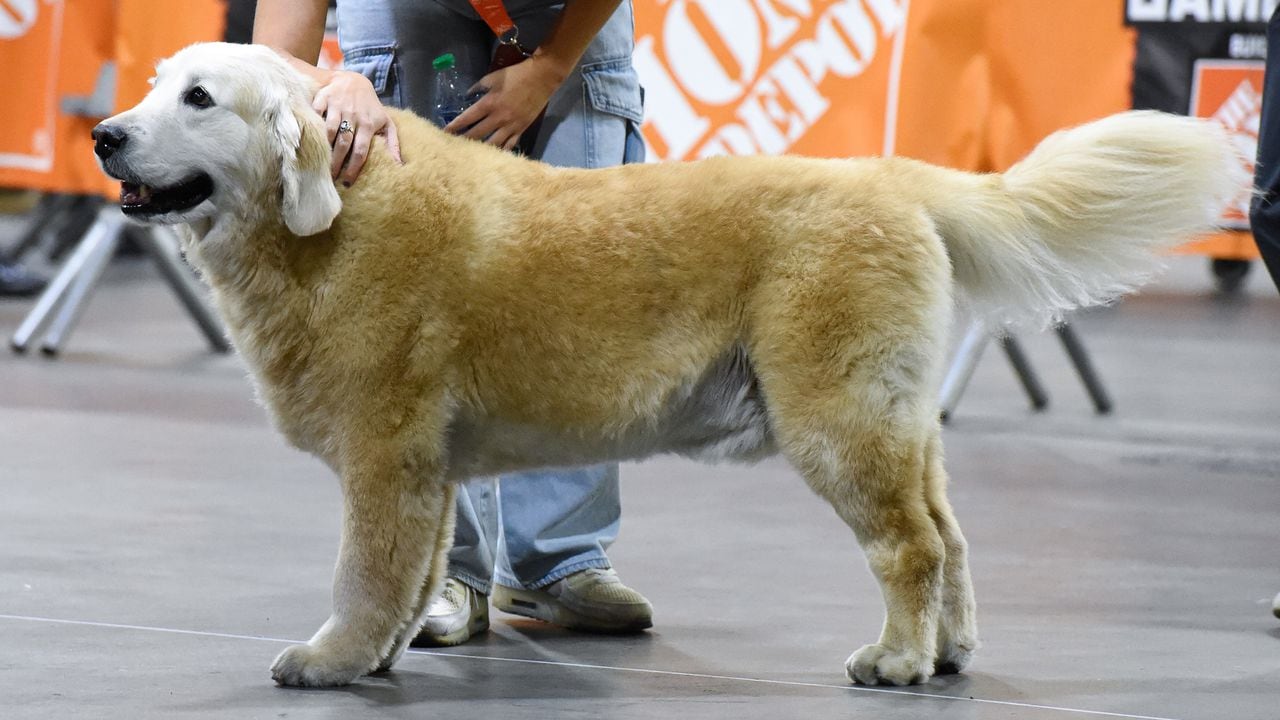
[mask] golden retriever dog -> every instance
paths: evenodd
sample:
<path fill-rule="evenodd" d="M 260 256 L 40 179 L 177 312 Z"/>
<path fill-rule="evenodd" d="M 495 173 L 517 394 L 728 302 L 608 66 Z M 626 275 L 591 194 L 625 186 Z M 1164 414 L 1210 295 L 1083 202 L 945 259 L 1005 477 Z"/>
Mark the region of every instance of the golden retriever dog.
<path fill-rule="evenodd" d="M 1240 161 L 1221 128 L 1205 122 L 1147 112 L 1124 113 L 1054 135 L 1004 174 L 975 175 L 904 159 L 725 158 L 588 170 L 554 168 L 444 133 L 410 113 L 395 111 L 404 164 L 376 146 L 358 183 L 334 187 L 324 126 L 309 104 L 315 88 L 265 47 L 194 45 L 159 65 L 153 89 L 139 105 L 98 125 L 96 150 L 106 173 L 122 181 L 122 210 L 139 221 L 176 224 L 188 257 L 204 276 L 273 421 L 290 443 L 321 458 L 340 478 L 344 507 L 331 616 L 308 643 L 284 649 L 270 671 L 282 685 L 334 686 L 392 666 L 414 636 L 428 601 L 441 585 L 452 537 L 455 484 L 477 476 L 673 453 L 704 460 L 753 461 L 779 452 L 852 529 L 882 590 L 887 611 L 880 639 L 853 652 L 845 667 L 854 683 L 905 685 L 965 668 L 978 642 L 965 542 L 948 502 L 936 399 L 955 294 L 992 321 L 1050 322 L 1066 310 L 1113 300 L 1156 265 L 1155 252 L 1211 225 L 1222 202 L 1242 186 Z"/>

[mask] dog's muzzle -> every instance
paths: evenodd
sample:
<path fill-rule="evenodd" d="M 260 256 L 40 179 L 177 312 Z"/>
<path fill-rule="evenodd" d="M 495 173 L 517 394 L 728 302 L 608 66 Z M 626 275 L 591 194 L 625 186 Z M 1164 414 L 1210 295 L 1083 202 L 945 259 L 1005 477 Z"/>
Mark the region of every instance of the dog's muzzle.
<path fill-rule="evenodd" d="M 119 199 L 122 211 L 127 215 L 140 216 L 160 215 L 172 212 L 180 212 L 194 207 L 212 195 L 214 189 L 212 180 L 207 173 L 197 173 L 181 182 L 164 187 L 154 187 L 134 178 L 118 157 L 114 162 L 109 162 L 127 143 L 128 135 L 122 128 L 104 123 L 97 124 L 92 133 L 95 154 L 101 159 L 104 170 L 111 176 L 122 181 Z"/>

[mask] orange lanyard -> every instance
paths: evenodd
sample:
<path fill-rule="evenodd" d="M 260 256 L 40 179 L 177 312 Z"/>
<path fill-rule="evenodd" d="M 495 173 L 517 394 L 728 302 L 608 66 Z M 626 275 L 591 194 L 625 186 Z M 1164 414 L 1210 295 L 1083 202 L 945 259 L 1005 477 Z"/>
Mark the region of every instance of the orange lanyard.
<path fill-rule="evenodd" d="M 516 44 L 518 40 L 517 28 L 508 13 L 502 0 L 469 0 L 470 4 L 491 29 L 502 44 Z"/>

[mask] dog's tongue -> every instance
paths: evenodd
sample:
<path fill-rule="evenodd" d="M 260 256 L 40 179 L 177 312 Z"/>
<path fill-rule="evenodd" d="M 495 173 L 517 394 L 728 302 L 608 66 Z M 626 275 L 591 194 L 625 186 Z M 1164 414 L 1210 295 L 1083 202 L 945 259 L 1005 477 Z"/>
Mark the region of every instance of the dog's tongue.
<path fill-rule="evenodd" d="M 120 199 L 121 205 L 141 205 L 147 203 L 150 199 L 152 190 L 148 186 L 142 185 L 138 185 L 126 182 L 121 184 Z"/>

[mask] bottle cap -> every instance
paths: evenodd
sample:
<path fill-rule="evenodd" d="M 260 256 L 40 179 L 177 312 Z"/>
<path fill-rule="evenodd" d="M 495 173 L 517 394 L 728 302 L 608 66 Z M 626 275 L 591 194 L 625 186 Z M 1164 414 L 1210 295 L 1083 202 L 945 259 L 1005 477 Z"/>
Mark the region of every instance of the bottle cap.
<path fill-rule="evenodd" d="M 451 53 L 446 53 L 432 60 L 432 66 L 434 70 L 439 71 L 451 68 L 455 66 L 455 56 Z"/>

